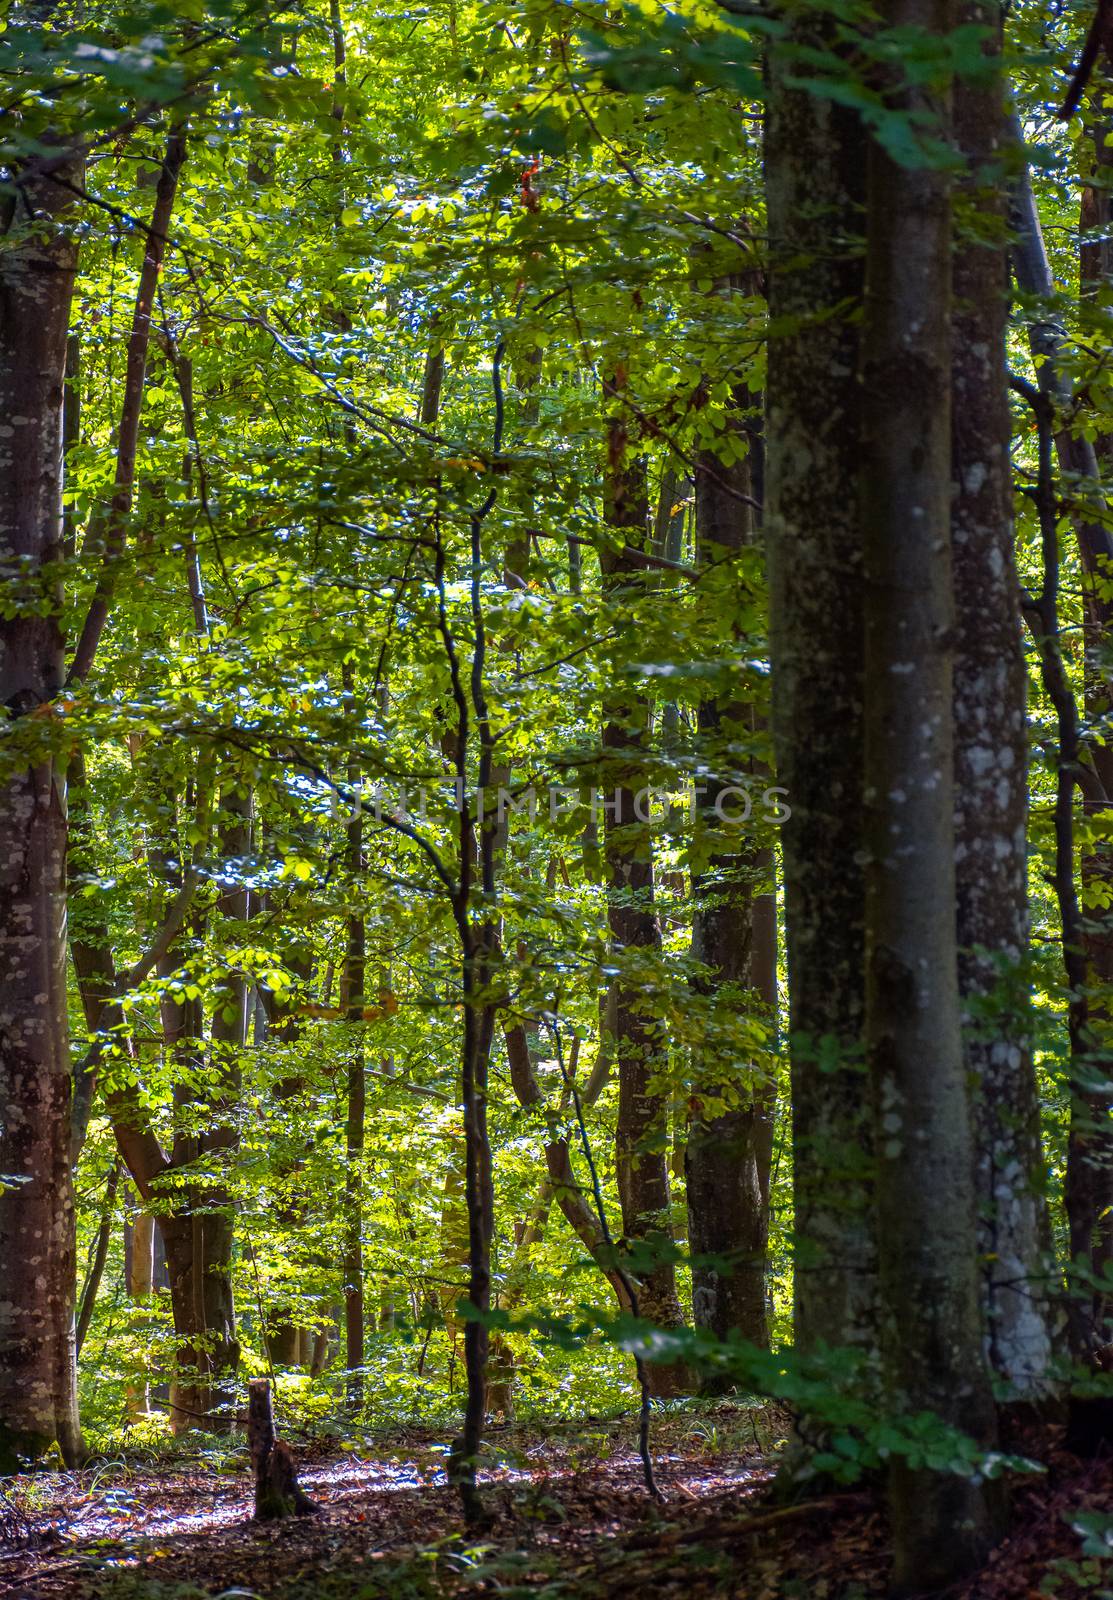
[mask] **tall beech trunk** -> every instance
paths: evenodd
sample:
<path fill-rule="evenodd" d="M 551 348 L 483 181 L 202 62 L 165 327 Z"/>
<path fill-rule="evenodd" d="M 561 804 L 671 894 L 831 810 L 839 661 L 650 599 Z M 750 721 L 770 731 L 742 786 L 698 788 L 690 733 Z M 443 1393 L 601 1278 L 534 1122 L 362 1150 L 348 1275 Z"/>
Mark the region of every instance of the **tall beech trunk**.
<path fill-rule="evenodd" d="M 769 1342 L 765 1288 L 774 1103 L 767 1086 L 754 1080 L 754 1063 L 740 1062 L 742 1082 L 722 1077 L 721 1045 L 693 1055 L 693 1098 L 727 1102 L 726 1108 L 710 1116 L 693 1110 L 685 1156 L 690 1249 L 694 1257 L 716 1257 L 730 1264 L 693 1263 L 693 1321 L 722 1338 L 734 1334 L 765 1348 Z M 718 842 L 704 871 L 693 874 L 692 893 L 695 909 L 691 952 L 709 969 L 696 988 L 735 1010 L 758 1007 L 765 1023 L 775 1025 L 777 994 L 777 945 L 772 850 L 718 823 Z M 695 515 L 699 562 L 725 560 L 753 542 L 760 526 L 752 505 L 761 482 L 760 396 L 739 384 L 732 395 L 731 433 L 749 441 L 746 458 L 726 465 L 713 450 L 700 454 L 695 477 Z M 751 741 L 758 725 L 752 704 L 721 698 L 701 701 L 697 720 L 708 763 L 718 775 L 705 795 L 707 827 L 716 828 L 715 801 L 741 774 L 723 770 L 740 764 L 730 756 L 731 746 Z M 720 293 L 743 287 L 739 278 L 720 284 Z"/>
<path fill-rule="evenodd" d="M 865 415 L 861 500 L 866 568 L 865 775 L 866 783 L 866 1044 L 875 1104 L 882 1351 L 889 1405 L 903 1414 L 930 1411 L 989 1445 L 996 1425 L 980 1316 L 972 1142 L 960 1025 L 955 909 L 952 677 L 955 631 L 950 562 L 951 206 L 949 178 L 936 166 L 902 167 L 876 142 L 868 160 L 867 284 L 861 366 Z M 889 1473 L 896 1592 L 934 1593 L 979 1565 L 992 1533 L 985 1486 L 968 1477 L 908 1467 L 898 1460 Z M 889 0 L 885 22 L 945 39 L 955 21 L 949 0 Z M 898 110 L 940 119 L 940 137 L 948 137 L 947 97 L 899 84 L 891 96 Z"/>
<path fill-rule="evenodd" d="M 1008 277 L 1001 161 L 1007 135 L 1000 57 L 1001 10 L 994 0 L 965 0 L 960 20 L 991 30 L 987 52 L 999 69 L 987 79 L 960 78 L 955 89 L 955 137 L 968 165 L 964 188 L 977 211 L 978 229 L 959 241 L 953 259 L 952 554 L 957 642 L 953 675 L 956 894 L 959 989 L 964 1011 L 964 1051 L 968 1077 L 975 1086 L 975 1182 L 979 1216 L 978 1255 L 983 1263 L 982 1298 L 992 1365 L 1018 1399 L 1034 1398 L 1044 1390 L 1051 1351 L 1046 1315 L 1050 1243 L 1042 1174 L 1039 1110 L 1027 1000 L 1014 973 L 1028 949 L 1026 668 L 1021 637 L 1020 594 L 1014 558 L 1006 345 Z"/>
<path fill-rule="evenodd" d="M 682 1323 L 673 1263 L 666 1254 L 671 1244 L 669 1179 L 667 1157 L 667 1097 L 660 1082 L 668 1066 L 664 1032 L 653 1014 L 647 973 L 632 971 L 631 961 L 661 952 L 661 936 L 655 905 L 652 841 L 634 806 L 644 783 L 650 708 L 646 697 L 634 688 L 613 683 L 604 691 L 603 726 L 604 847 L 608 873 L 608 918 L 616 954 L 625 966 L 615 982 L 614 1036 L 619 1088 L 615 1146 L 618 1187 L 625 1238 L 661 1252 L 663 1258 L 640 1274 L 637 1287 L 640 1315 L 663 1328 Z M 644 462 L 627 460 L 627 432 L 617 403 L 607 427 L 606 521 L 628 541 L 622 549 L 601 555 L 604 584 L 612 604 L 641 591 L 645 571 L 637 560 L 649 533 Z M 680 1365 L 645 1364 L 652 1393 L 662 1396 L 685 1392 L 690 1377 Z M 617 401 L 622 379 L 604 385 L 607 396 Z"/>
<path fill-rule="evenodd" d="M 67 837 L 64 758 L 50 707 L 65 682 L 59 565 L 63 554 L 61 430 L 67 334 L 78 245 L 64 223 L 73 192 L 47 178 L 30 178 L 0 203 L 0 561 L 9 591 L 17 600 L 0 619 L 0 690 L 7 754 L 0 780 L 0 958 L 4 987 L 0 1050 L 0 1252 L 6 1278 L 0 1305 L 0 1474 L 59 1449 L 69 1465 L 79 1454 L 74 1342 L 75 1244 L 70 1149 L 71 1077 L 66 1000 L 65 886 Z"/>
<path fill-rule="evenodd" d="M 765 158 L 769 234 L 766 523 L 769 572 L 773 731 L 778 783 L 786 789 L 792 814 L 782 827 L 794 1163 L 794 1323 L 797 1348 L 806 1353 L 822 1344 L 874 1349 L 876 1323 L 876 1258 L 872 1221 L 871 1140 L 861 1051 L 864 1003 L 862 775 L 863 614 L 862 559 L 856 501 L 862 440 L 857 366 L 863 270 L 860 246 L 866 139 L 853 112 L 788 85 L 791 65 L 771 48 Z M 789 44 L 831 46 L 820 21 L 808 17 L 790 24 Z"/>

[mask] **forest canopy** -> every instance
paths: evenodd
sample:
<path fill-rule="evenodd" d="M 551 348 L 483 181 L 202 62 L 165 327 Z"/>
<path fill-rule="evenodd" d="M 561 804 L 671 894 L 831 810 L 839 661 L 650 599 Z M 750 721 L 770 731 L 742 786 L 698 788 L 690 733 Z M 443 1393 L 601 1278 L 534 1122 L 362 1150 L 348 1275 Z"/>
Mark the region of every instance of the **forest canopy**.
<path fill-rule="evenodd" d="M 760 1519 L 815 1501 L 859 1527 L 884 1502 L 877 1569 L 821 1594 L 943 1594 L 1016 1546 L 1024 1497 L 1083 1546 L 1018 1568 L 1031 1593 L 1104 1593 L 1113 1541 L 1113 1057 L 1113 511 L 1113 14 L 1106 0 L 753 0 L 599 3 L 12 0 L 0 33 L 0 1475 L 231 1448 L 250 1419 L 260 1518 L 306 1508 L 283 1435 L 347 1445 L 401 1428 L 427 1429 L 464 1528 L 491 1533 L 503 1435 L 617 1417 L 655 1517 L 670 1516 L 652 1429 L 762 1417 Z M 709 1593 L 749 1593 L 739 1555 Z"/>

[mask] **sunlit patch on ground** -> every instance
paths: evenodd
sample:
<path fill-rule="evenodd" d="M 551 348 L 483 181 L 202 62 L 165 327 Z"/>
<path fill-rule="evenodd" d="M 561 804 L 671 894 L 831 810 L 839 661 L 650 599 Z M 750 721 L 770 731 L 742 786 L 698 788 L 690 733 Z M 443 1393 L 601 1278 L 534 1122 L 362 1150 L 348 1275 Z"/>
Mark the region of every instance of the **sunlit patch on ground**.
<path fill-rule="evenodd" d="M 444 1440 L 415 1432 L 379 1448 L 311 1448 L 300 1453 L 300 1479 L 322 1514 L 267 1526 L 254 1523 L 247 1457 L 231 1453 L 184 1466 L 114 1467 L 16 1482 L 38 1536 L 33 1546 L 0 1553 L 0 1600 L 196 1600 L 237 1590 L 261 1600 L 429 1600 L 488 1595 L 574 1600 L 672 1596 L 682 1600 L 872 1600 L 886 1591 L 888 1539 L 877 1497 L 861 1490 L 831 1495 L 805 1506 L 776 1505 L 765 1495 L 777 1458 L 741 1441 L 739 1431 L 708 1437 L 671 1417 L 659 1427 L 654 1465 L 662 1497 L 656 1504 L 646 1494 L 630 1421 L 542 1435 L 505 1430 L 492 1446 L 482 1478 L 494 1526 L 480 1538 L 462 1534 L 456 1497 L 444 1480 Z M 1079 1541 L 1070 1528 L 1078 1513 L 1113 1511 L 1113 1473 L 1064 1458 L 1057 1481 L 1019 1487 L 1014 1534 L 979 1578 L 955 1600 L 1009 1600 L 1041 1592 L 1044 1577 L 1054 1581 L 1057 1600 L 1093 1593 L 1075 1584 Z"/>

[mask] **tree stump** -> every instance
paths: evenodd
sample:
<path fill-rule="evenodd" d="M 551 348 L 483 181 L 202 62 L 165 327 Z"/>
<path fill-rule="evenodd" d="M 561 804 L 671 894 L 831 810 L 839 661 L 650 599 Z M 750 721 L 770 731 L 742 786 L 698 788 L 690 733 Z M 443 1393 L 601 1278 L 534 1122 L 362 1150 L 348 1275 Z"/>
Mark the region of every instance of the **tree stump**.
<path fill-rule="evenodd" d="M 248 1438 L 255 1478 L 255 1520 L 264 1521 L 313 1514 L 320 1509 L 298 1485 L 295 1465 L 288 1447 L 276 1438 L 270 1383 L 266 1379 L 249 1382 Z"/>

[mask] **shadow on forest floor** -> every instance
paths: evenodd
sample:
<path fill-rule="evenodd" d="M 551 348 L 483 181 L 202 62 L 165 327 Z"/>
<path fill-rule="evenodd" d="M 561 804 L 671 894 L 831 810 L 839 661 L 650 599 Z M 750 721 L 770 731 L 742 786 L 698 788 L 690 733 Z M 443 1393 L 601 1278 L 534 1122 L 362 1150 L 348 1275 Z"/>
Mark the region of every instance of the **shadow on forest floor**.
<path fill-rule="evenodd" d="M 444 1597 L 536 1597 L 540 1600 L 609 1600 L 613 1597 L 684 1596 L 686 1600 L 864 1600 L 885 1594 L 887 1555 L 883 1513 L 868 1492 L 850 1492 L 790 1510 L 773 1508 L 765 1495 L 773 1470 L 739 1408 L 722 1407 L 722 1418 L 667 1418 L 656 1428 L 655 1460 L 663 1501 L 653 1506 L 643 1492 L 631 1421 L 495 1431 L 485 1492 L 496 1523 L 481 1539 L 461 1534 L 456 1497 L 444 1483 L 442 1438 L 411 1429 L 370 1451 L 337 1452 L 335 1444 L 297 1451 L 302 1482 L 323 1509 L 320 1516 L 267 1525 L 253 1523 L 246 1456 L 229 1454 L 222 1472 L 203 1458 L 194 1466 L 114 1463 L 96 1470 L 16 1482 L 14 1501 L 29 1493 L 36 1538 L 25 1549 L 0 1549 L 0 1600 L 194 1600 L 221 1595 L 234 1600 L 440 1600 Z M 1051 1452 L 1051 1473 L 1016 1490 L 1013 1535 L 960 1600 L 1097 1599 L 1113 1573 L 1082 1554 L 1078 1516 L 1113 1513 L 1113 1467 Z"/>

